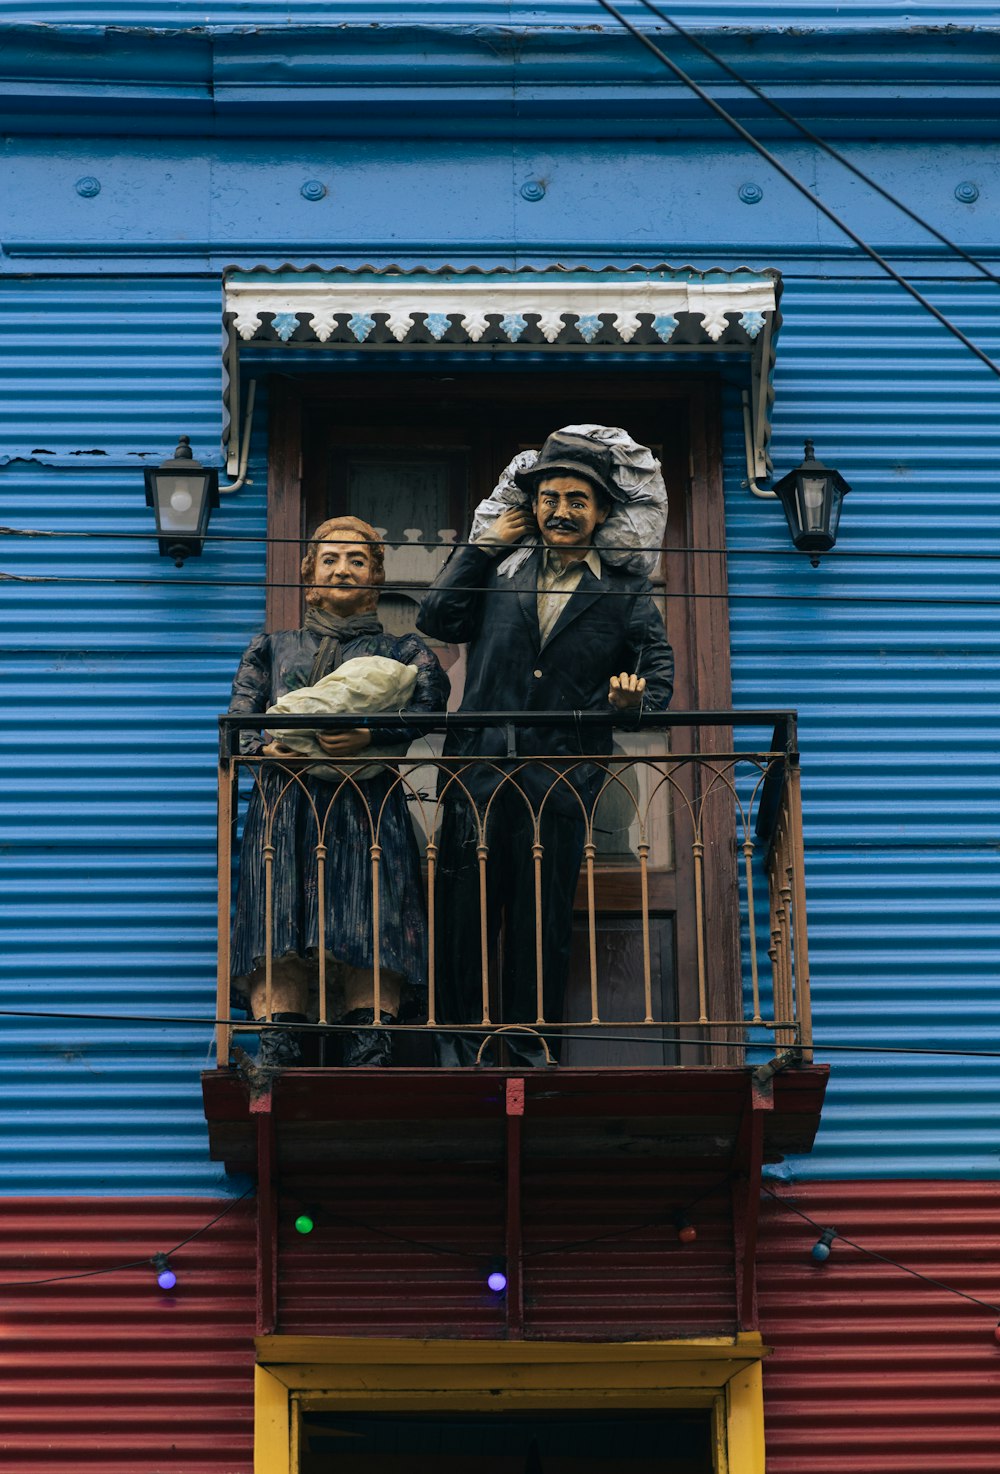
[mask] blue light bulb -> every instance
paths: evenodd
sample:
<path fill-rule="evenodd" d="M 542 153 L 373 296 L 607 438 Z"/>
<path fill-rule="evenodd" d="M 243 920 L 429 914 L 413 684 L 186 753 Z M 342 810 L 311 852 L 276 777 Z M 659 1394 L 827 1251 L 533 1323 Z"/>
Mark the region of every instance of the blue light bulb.
<path fill-rule="evenodd" d="M 836 1230 L 827 1228 L 823 1230 L 820 1238 L 813 1246 L 810 1252 L 811 1259 L 817 1263 L 825 1263 L 831 1256 L 833 1242 L 836 1236 Z"/>
<path fill-rule="evenodd" d="M 488 1276 L 487 1283 L 490 1290 L 498 1294 L 506 1290 L 507 1286 L 507 1277 L 501 1270 L 492 1270 Z"/>

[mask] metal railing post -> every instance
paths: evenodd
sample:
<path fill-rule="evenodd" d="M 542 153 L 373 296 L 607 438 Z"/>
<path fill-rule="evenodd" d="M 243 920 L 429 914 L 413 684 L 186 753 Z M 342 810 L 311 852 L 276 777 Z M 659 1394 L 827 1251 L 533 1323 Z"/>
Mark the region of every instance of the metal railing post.
<path fill-rule="evenodd" d="M 800 778 L 799 764 L 795 761 L 790 765 L 788 795 L 792 849 L 792 875 L 794 915 L 793 926 L 795 969 L 795 1003 L 804 1063 L 812 1063 L 812 1023 L 808 941 L 806 919 L 806 900 Z"/>
<path fill-rule="evenodd" d="M 232 875 L 232 844 L 235 822 L 237 771 L 233 757 L 224 751 L 220 751 L 218 768 L 217 835 L 217 927 L 216 1062 L 218 1068 L 228 1067 L 231 1040 L 230 1007 Z"/>

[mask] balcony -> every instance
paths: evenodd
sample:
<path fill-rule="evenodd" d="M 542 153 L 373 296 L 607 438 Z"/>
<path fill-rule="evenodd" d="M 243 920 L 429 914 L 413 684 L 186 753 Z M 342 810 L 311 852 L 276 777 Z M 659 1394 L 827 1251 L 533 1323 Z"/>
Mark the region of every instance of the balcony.
<path fill-rule="evenodd" d="M 540 1211 L 593 1221 L 595 1172 L 605 1181 L 605 1214 L 629 1200 L 637 1213 L 654 1180 L 656 1203 L 724 1197 L 715 1233 L 730 1239 L 726 1325 L 753 1327 L 753 1260 L 761 1165 L 811 1148 L 828 1072 L 813 1064 L 796 719 L 789 713 L 723 711 L 644 716 L 632 729 L 617 728 L 610 758 L 606 718 L 515 712 L 448 719 L 448 726 L 501 728 L 506 752 L 490 759 L 441 757 L 441 718 L 404 719 L 426 733 L 370 783 L 371 757 L 317 761 L 240 755 L 240 732 L 260 732 L 261 717 L 223 717 L 220 722 L 218 1067 L 202 1077 L 212 1154 L 232 1171 L 257 1173 L 263 1329 L 282 1321 L 279 1258 L 293 1279 L 300 1254 L 293 1234 L 278 1255 L 279 1225 L 333 1190 L 370 1193 L 374 1172 L 392 1206 L 387 1225 L 432 1181 L 434 1202 L 420 1213 L 468 1216 L 472 1181 L 514 1274 L 504 1313 L 507 1334 L 550 1334 L 544 1291 L 524 1290 L 520 1275 L 524 1224 Z M 281 931 L 279 808 L 295 793 L 311 817 L 304 858 L 322 944 L 309 960 L 316 1021 L 303 1028 L 312 1056 L 298 1068 L 260 1069 L 249 1052 L 257 1024 L 230 1011 L 234 861 L 246 797 L 256 787 L 264 821 L 245 828 L 264 840 L 256 865 L 266 947 L 258 981 L 267 1003 L 277 987 L 271 942 Z M 371 887 L 370 978 L 376 1018 L 394 983 L 387 956 L 386 814 L 392 793 L 401 796 L 416 845 L 411 881 L 421 889 L 423 989 L 390 1032 L 395 1053 L 389 1069 L 341 1068 L 338 961 L 320 919 L 337 913 L 336 845 L 358 842 L 358 818 L 363 826 L 364 873 Z M 556 794 L 568 795 L 583 851 L 574 895 L 565 1005 L 546 1013 L 545 850 L 545 809 Z M 447 804 L 460 808 L 472 833 L 474 906 L 462 919 L 466 1015 L 456 1023 L 444 987 L 456 898 L 449 870 Z M 516 841 L 531 895 L 496 922 L 492 866 L 509 863 Z M 582 755 L 551 757 L 522 749 L 542 724 L 560 735 L 571 729 Z M 674 1302 L 670 1288 L 647 1330 L 703 1325 L 704 1315 Z M 470 1040 L 474 1068 L 435 1067 L 434 1040 L 453 1036 Z M 511 950 L 528 962 L 528 985 L 509 1008 Z M 501 830 L 490 819 L 502 794 L 514 795 L 521 818 Z M 337 824 L 338 805 L 351 794 L 352 827 Z M 329 731 L 364 725 L 357 718 L 324 719 Z M 282 718 L 288 726 L 316 727 L 310 718 Z M 403 719 L 377 719 L 379 729 L 403 727 Z M 535 1048 L 534 1069 L 524 1059 L 525 1040 Z M 367 1263 L 363 1248 L 347 1281 Z"/>
<path fill-rule="evenodd" d="M 448 718 L 448 729 L 503 728 L 508 754 L 491 759 L 441 757 L 440 717 L 378 718 L 379 730 L 421 727 L 428 735 L 382 773 L 392 779 L 371 791 L 372 756 L 337 761 L 240 755 L 239 734 L 259 730 L 263 717 L 220 718 L 219 818 L 218 1060 L 222 1066 L 255 1023 L 230 1017 L 230 936 L 240 791 L 257 785 L 263 806 L 262 896 L 264 1016 L 269 1020 L 283 904 L 277 836 L 284 807 L 304 800 L 310 823 L 301 877 L 314 895 L 319 939 L 330 916 L 336 845 L 363 843 L 369 853 L 371 998 L 376 1016 L 386 1003 L 385 939 L 394 926 L 384 841 L 393 799 L 403 799 L 420 849 L 420 908 L 428 920 L 420 951 L 427 991 L 415 993 L 409 1020 L 392 1026 L 402 1060 L 431 1063 L 426 1045 L 431 1035 L 468 1034 L 486 1065 L 501 1058 L 503 1041 L 536 1034 L 543 1052 L 570 1065 L 739 1064 L 749 1043 L 767 1039 L 807 1063 L 812 1055 L 799 776 L 793 713 L 725 712 L 646 715 L 626 732 L 617 729 L 613 755 L 585 755 L 587 735 L 610 730 L 608 720 L 587 715 L 495 713 Z M 541 902 L 547 814 L 557 803 L 579 830 L 583 858 L 576 890 L 566 1006 L 561 1016 L 546 1016 L 544 904 L 503 919 L 505 947 L 530 960 L 531 1008 L 504 1009 L 504 973 L 488 936 L 495 867 L 517 863 L 534 875 L 534 900 Z M 473 839 L 479 873 L 474 924 L 463 917 L 476 1004 L 459 1022 L 441 1004 L 442 935 L 456 923 L 442 889 L 442 819 L 450 801 Z M 337 960 L 327 945 L 317 945 L 309 964 L 317 1017 L 313 1063 L 335 1065 Z M 522 733 L 571 731 L 581 756 L 522 755 Z M 370 724 L 371 719 L 287 717 L 285 727 L 336 731 Z M 516 838 L 492 820 L 508 797 L 519 813 Z M 734 744 L 734 732 L 764 728 L 763 745 Z M 308 788 L 309 775 L 323 779 L 322 789 Z"/>

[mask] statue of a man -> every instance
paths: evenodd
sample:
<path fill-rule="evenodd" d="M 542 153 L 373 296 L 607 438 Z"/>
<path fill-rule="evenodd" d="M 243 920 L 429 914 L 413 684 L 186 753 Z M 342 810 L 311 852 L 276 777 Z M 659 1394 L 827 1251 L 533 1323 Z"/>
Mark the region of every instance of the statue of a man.
<path fill-rule="evenodd" d="M 426 928 L 416 839 L 396 769 L 384 766 L 372 777 L 357 776 L 348 764 L 341 778 L 325 764 L 321 776 L 286 760 L 298 756 L 279 742 L 245 734 L 241 750 L 277 760 L 260 766 L 242 837 L 239 886 L 232 940 L 233 1000 L 260 1020 L 266 1013 L 265 845 L 273 845 L 271 1017 L 286 1026 L 309 1021 L 320 935 L 316 851 L 321 823 L 327 852 L 323 923 L 336 1022 L 360 1025 L 395 1022 L 401 1002 L 426 988 Z M 384 547 L 376 530 L 357 518 L 341 516 L 317 527 L 300 567 L 307 594 L 303 627 L 259 636 L 248 645 L 233 683 L 232 714 L 263 713 L 286 693 L 313 685 L 351 659 L 377 655 L 417 668 L 416 688 L 406 709 L 425 713 L 445 710 L 450 685 L 437 660 L 417 635 L 387 636 L 377 616 L 378 590 L 384 579 Z M 388 1062 L 390 1036 L 378 1027 L 344 1035 L 343 1064 L 379 1066 Z M 263 1031 L 258 1062 L 275 1068 L 303 1060 L 299 1033 L 289 1028 Z M 379 909 L 381 1019 L 375 1021 L 373 984 L 374 914 L 371 851 L 375 824 L 381 849 Z M 372 727 L 317 736 L 331 763 L 363 754 L 373 739 Z M 412 729 L 390 733 L 401 754 L 419 733 Z"/>
<path fill-rule="evenodd" d="M 599 438 L 562 431 L 549 436 L 533 464 L 512 477 L 526 497 L 524 506 L 508 506 L 478 543 L 455 551 L 421 604 L 417 628 L 445 642 L 468 642 L 467 674 L 461 711 L 544 710 L 617 714 L 626 726 L 633 712 L 666 710 L 672 693 L 673 657 L 648 579 L 604 560 L 593 540 L 624 492 L 615 478 L 613 453 Z M 488 804 L 487 933 L 491 947 L 506 913 L 502 985 L 502 1022 L 533 1024 L 537 1016 L 532 809 L 541 813 L 544 1016 L 561 1022 L 568 968 L 574 895 L 583 851 L 585 819 L 607 774 L 595 765 L 571 761 L 583 753 L 611 756 L 611 733 L 586 735 L 540 726 L 520 731 L 517 754 L 556 757 L 557 764 L 529 764 L 518 771 L 515 782 L 504 781 L 507 735 L 499 727 L 450 732 L 444 755 L 495 759 L 466 769 L 461 778 L 481 815 Z M 480 899 L 476 825 L 472 805 L 455 783 L 445 795 L 437 890 L 444 908 L 438 962 L 438 1016 L 444 1024 L 475 1024 L 481 1017 Z M 463 1065 L 475 1057 L 478 1041 L 473 1032 L 439 1036 L 440 1062 Z M 506 1041 L 516 1060 L 536 1064 L 544 1052 L 528 1034 L 510 1033 Z M 541 540 L 510 573 L 511 550 L 525 538 Z"/>

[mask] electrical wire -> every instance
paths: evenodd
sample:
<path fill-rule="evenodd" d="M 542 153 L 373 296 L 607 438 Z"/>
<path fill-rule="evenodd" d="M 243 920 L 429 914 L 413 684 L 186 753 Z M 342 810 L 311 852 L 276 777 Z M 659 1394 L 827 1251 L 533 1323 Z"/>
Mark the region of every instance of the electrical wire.
<path fill-rule="evenodd" d="M 0 1289 L 14 1289 L 105 1275 L 132 1268 L 148 1266 L 154 1263 L 154 1256 L 147 1257 L 102 1268 L 29 1280 L 9 1281 L 0 1281 Z M 200 1237 L 230 1212 L 237 1205 L 257 1191 L 255 1183 L 238 1196 L 230 1200 L 224 1208 L 208 1222 L 168 1250 L 161 1251 L 164 1258 L 168 1259 L 180 1250 Z"/>
<path fill-rule="evenodd" d="M 702 592 L 653 589 L 647 596 L 655 600 L 719 601 L 733 603 L 856 605 L 885 605 L 911 607 L 986 608 L 1000 607 L 1000 598 L 978 597 L 941 597 L 902 595 L 778 593 L 768 590 L 757 592 Z M 0 572 L 0 584 L 65 584 L 106 587 L 117 586 L 164 587 L 168 580 L 135 578 L 14 575 Z M 300 588 L 300 583 L 198 579 L 185 579 L 175 587 L 194 588 L 238 588 L 257 589 Z M 455 592 L 496 596 L 518 595 L 518 589 L 463 586 Z M 598 599 L 637 598 L 636 590 L 600 589 L 592 592 Z M 412 584 L 386 584 L 380 587 L 380 592 L 413 594 Z M 574 591 L 557 591 L 562 597 L 571 598 Z"/>
<path fill-rule="evenodd" d="M 333 1223 L 338 1223 L 365 1230 L 388 1240 L 442 1256 L 462 1258 L 478 1261 L 483 1260 L 484 1252 L 460 1249 L 453 1246 L 438 1245 L 387 1230 L 339 1211 L 331 1213 L 322 1208 L 323 1216 Z"/>
<path fill-rule="evenodd" d="M 1000 378 L 1000 365 L 973 342 L 884 258 L 837 215 L 833 210 L 701 87 L 642 31 L 622 14 L 609 0 L 596 0 L 598 4 L 665 66 L 695 95 L 843 233 L 996 376 Z"/>
<path fill-rule="evenodd" d="M 640 0 L 647 10 L 659 18 L 678 35 L 754 96 L 801 135 L 814 144 L 955 254 L 996 285 L 1000 286 L 1000 278 L 984 264 L 948 237 L 865 172 L 837 149 L 822 138 L 729 64 L 696 36 L 678 23 L 652 0 Z"/>
<path fill-rule="evenodd" d="M 833 1229 L 829 1229 L 764 1184 L 761 1190 L 785 1209 L 807 1222 L 820 1233 L 829 1232 L 833 1237 L 866 1256 L 904 1272 L 930 1285 L 970 1302 L 1000 1316 L 1000 1307 L 980 1299 L 864 1246 Z"/>
<path fill-rule="evenodd" d="M 650 545 L 624 545 L 600 544 L 599 552 L 651 553 L 661 555 L 717 555 L 723 557 L 788 558 L 803 560 L 803 552 L 794 548 L 756 547 L 726 547 L 664 544 Z M 855 559 L 897 559 L 901 561 L 974 561 L 995 562 L 1000 560 L 1000 552 L 960 550 L 955 551 L 896 549 L 848 549 L 834 548 L 821 556 L 832 561 Z M 0 526 L 0 536 L 35 538 L 68 539 L 121 540 L 151 542 L 159 539 L 156 531 L 139 533 L 17 528 Z M 259 535 L 209 534 L 205 538 L 205 543 L 272 545 L 294 544 L 304 547 L 310 540 Z M 411 542 L 407 540 L 384 538 L 383 543 L 386 548 L 404 548 L 436 553 L 481 545 L 468 540 L 457 540 L 452 543 Z"/>
<path fill-rule="evenodd" d="M 522 1255 L 524 1259 L 588 1247 L 593 1244 L 626 1238 L 650 1228 L 674 1222 L 678 1215 L 690 1212 L 702 1202 L 731 1183 L 734 1174 L 728 1174 L 696 1197 L 668 1211 L 624 1228 L 586 1238 L 524 1251 Z M 322 1200 L 310 1199 L 309 1203 L 297 1198 L 302 1207 L 322 1214 L 323 1218 L 334 1224 L 344 1224 L 361 1229 L 388 1240 L 444 1257 L 460 1258 L 481 1262 L 489 1251 L 469 1250 L 418 1239 L 391 1231 L 339 1211 L 330 1212 L 322 1204 Z"/>
<path fill-rule="evenodd" d="M 679 1215 L 689 1213 L 708 1198 L 732 1183 L 735 1174 L 730 1173 L 706 1189 L 695 1198 L 669 1211 L 622 1230 L 613 1230 L 605 1234 L 525 1251 L 522 1257 L 529 1258 L 552 1253 L 559 1253 L 587 1247 L 593 1244 L 627 1237 L 651 1227 L 658 1227 L 675 1221 Z"/>
<path fill-rule="evenodd" d="M 0 1008 L 0 1018 L 15 1018 L 102 1023 L 110 1022 L 212 1028 L 237 1026 L 241 1031 L 252 1032 L 280 1028 L 303 1033 L 357 1031 L 357 1025 L 329 1023 L 279 1023 L 197 1016 L 141 1015 Z M 742 1038 L 727 1038 L 719 1040 L 690 1039 L 681 1036 L 646 1033 L 634 1035 L 621 1032 L 630 1025 L 576 1028 L 572 1025 L 551 1023 L 543 1026 L 561 1038 L 654 1044 L 671 1044 L 689 1048 L 766 1050 L 773 1047 L 770 1040 L 755 1041 Z M 978 1050 L 967 1048 L 916 1047 L 873 1044 L 840 1043 L 813 1039 L 808 1047 L 814 1051 L 862 1054 L 1000 1059 L 1000 1050 Z M 429 1034 L 473 1034 L 479 1036 L 493 1032 L 488 1026 L 403 1024 L 381 1026 L 388 1031 Z M 746 1028 L 768 1027 L 746 1020 Z M 690 1029 L 712 1027 L 691 1022 Z"/>
<path fill-rule="evenodd" d="M 522 1259 L 528 1259 L 548 1254 L 571 1252 L 599 1243 L 622 1240 L 651 1228 L 674 1222 L 680 1214 L 686 1214 L 734 1180 L 734 1174 L 729 1174 L 696 1197 L 677 1208 L 630 1226 L 585 1238 L 523 1251 Z M 785 1209 L 807 1222 L 819 1233 L 830 1232 L 834 1237 L 863 1255 L 913 1276 L 927 1284 L 999 1315 L 1000 1307 L 980 1299 L 863 1245 L 834 1230 L 828 1230 L 808 1214 L 762 1183 L 761 1191 Z M 402 1235 L 341 1213 L 327 1214 L 324 1209 L 324 1215 L 333 1223 L 346 1223 L 392 1241 L 438 1255 L 481 1261 L 484 1253 L 436 1244 Z"/>

